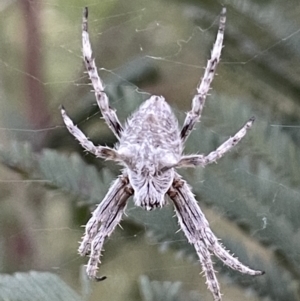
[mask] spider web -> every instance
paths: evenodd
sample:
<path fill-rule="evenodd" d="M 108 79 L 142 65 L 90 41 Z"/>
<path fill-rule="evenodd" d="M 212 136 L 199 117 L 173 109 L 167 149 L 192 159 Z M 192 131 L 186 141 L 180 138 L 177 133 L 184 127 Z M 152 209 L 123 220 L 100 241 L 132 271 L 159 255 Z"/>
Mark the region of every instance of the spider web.
<path fill-rule="evenodd" d="M 32 270 L 44 270 L 58 273 L 73 289 L 78 287 L 80 265 L 86 262 L 75 253 L 83 229 L 79 226 L 87 221 L 90 209 L 83 205 L 87 201 L 80 198 L 83 188 L 70 185 L 66 191 L 48 188 L 63 187 L 64 183 L 82 174 L 90 175 L 95 172 L 93 194 L 101 199 L 119 170 L 114 164 L 99 161 L 84 153 L 64 129 L 58 107 L 63 104 L 73 119 L 95 143 L 113 145 L 114 139 L 100 117 L 81 59 L 81 11 L 84 6 L 90 6 L 89 28 L 96 62 L 112 103 L 122 121 L 146 99 L 152 94 L 163 95 L 172 106 L 181 124 L 187 111 L 214 41 L 221 4 L 226 5 L 228 12 L 223 53 L 201 121 L 187 142 L 185 153 L 209 152 L 237 131 L 248 118 L 255 114 L 257 121 L 248 136 L 229 154 L 215 165 L 202 169 L 181 171 L 191 186 L 213 230 L 229 249 L 254 268 L 267 269 L 267 274 L 263 280 L 237 275 L 220 265 L 216 265 L 224 300 L 260 300 L 267 295 L 273 300 L 292 300 L 300 278 L 299 208 L 300 192 L 299 152 L 300 140 L 299 76 L 300 12 L 293 0 L 282 2 L 273 0 L 263 4 L 253 1 L 242 2 L 234 0 L 211 4 L 207 1 L 183 2 L 157 0 L 153 1 L 59 1 L 49 0 L 38 6 L 32 1 L 15 2 L 3 0 L 0 5 L 1 23 L 0 73 L 1 115 L 0 133 L 2 149 L 8 150 L 2 161 L 0 182 L 1 190 L 0 266 L 3 273 Z M 144 212 L 138 208 L 130 206 L 122 226 L 107 241 L 100 271 L 108 277 L 107 281 L 91 286 L 91 300 L 99 299 L 99 293 L 103 300 L 142 300 L 137 291 L 140 274 L 161 281 L 181 281 L 185 291 L 197 291 L 202 300 L 213 300 L 200 274 L 200 266 L 181 233 L 175 234 L 174 229 L 178 229 L 171 207 L 155 212 Z M 37 153 L 49 148 L 54 151 L 45 154 L 45 172 L 38 175 L 30 151 L 14 152 L 10 141 L 29 141 Z M 26 33 L 38 15 L 39 31 Z M 63 154 L 79 153 L 68 161 L 68 155 L 57 161 L 54 153 Z M 101 177 L 97 188 L 97 172 L 88 169 L 88 164 L 97 168 Z M 53 185 L 51 175 L 59 174 L 61 181 Z M 55 166 L 56 161 L 62 168 L 55 167 L 50 176 L 49 166 Z M 284 292 L 286 299 L 280 299 Z"/>

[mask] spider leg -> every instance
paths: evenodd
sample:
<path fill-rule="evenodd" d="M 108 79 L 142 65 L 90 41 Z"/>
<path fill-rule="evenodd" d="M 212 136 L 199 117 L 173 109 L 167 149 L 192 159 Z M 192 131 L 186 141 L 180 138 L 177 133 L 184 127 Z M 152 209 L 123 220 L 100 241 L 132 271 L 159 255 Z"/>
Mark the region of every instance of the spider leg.
<path fill-rule="evenodd" d="M 91 45 L 89 37 L 88 28 L 88 8 L 86 7 L 83 12 L 82 31 L 82 47 L 83 57 L 88 74 L 92 83 L 95 94 L 96 99 L 99 107 L 105 120 L 109 127 L 118 139 L 120 139 L 121 133 L 123 129 L 121 124 L 117 116 L 115 111 L 109 105 L 109 101 L 108 97 L 104 91 L 104 85 L 101 79 L 98 74 L 96 65 L 95 60 L 92 56 L 92 52 Z"/>
<path fill-rule="evenodd" d="M 200 241 L 193 243 L 195 247 L 195 249 L 197 253 L 203 270 L 206 277 L 206 283 L 209 289 L 212 293 L 215 301 L 220 301 L 222 300 L 220 291 L 220 287 L 214 270 L 213 263 L 211 259 L 211 255 L 209 251 L 203 242 L 204 241 Z"/>
<path fill-rule="evenodd" d="M 207 165 L 208 164 L 215 162 L 219 159 L 224 156 L 224 154 L 231 150 L 234 146 L 238 144 L 242 138 L 246 135 L 247 131 L 252 127 L 254 121 L 254 117 L 251 117 L 246 123 L 233 137 L 231 137 L 222 144 L 214 151 L 210 152 L 207 156 L 201 154 L 199 155 L 192 155 L 182 156 L 178 163 L 177 162 L 176 167 L 192 167 L 199 166 L 199 165 L 203 167 Z"/>
<path fill-rule="evenodd" d="M 203 235 L 205 243 L 208 247 L 221 261 L 232 269 L 235 270 L 239 271 L 241 273 L 250 275 L 254 276 L 258 276 L 266 273 L 263 271 L 258 270 L 254 270 L 246 266 L 240 262 L 237 258 L 232 255 L 219 243 L 218 239 L 211 230 L 210 228 L 203 229 L 204 232 Z"/>
<path fill-rule="evenodd" d="M 172 187 L 168 190 L 168 196 L 172 199 L 179 222 L 181 228 L 190 243 L 194 245 L 207 279 L 208 287 L 212 293 L 215 301 L 221 300 L 220 288 L 211 262 L 209 250 L 215 254 L 219 258 L 228 266 L 243 273 L 251 275 L 262 275 L 264 272 L 251 269 L 240 262 L 227 251 L 223 247 L 210 229 L 209 224 L 203 213 L 197 203 L 191 190 L 184 180 L 176 173 Z"/>
<path fill-rule="evenodd" d="M 224 33 L 226 18 L 226 8 L 222 8 L 219 24 L 219 28 L 215 43 L 212 50 L 211 54 L 211 58 L 208 60 L 204 75 L 201 81 L 198 85 L 197 89 L 197 93 L 194 97 L 192 103 L 192 109 L 187 114 L 183 126 L 181 130 L 181 136 L 182 142 L 185 142 L 193 128 L 196 122 L 199 121 L 205 101 L 207 95 L 210 88 L 211 83 L 214 77 L 217 65 L 219 62 L 223 45 L 223 41 Z"/>
<path fill-rule="evenodd" d="M 61 113 L 65 124 L 70 133 L 76 138 L 84 149 L 89 152 L 93 154 L 97 157 L 100 157 L 108 160 L 121 161 L 119 157 L 119 155 L 116 150 L 113 149 L 108 147 L 99 146 L 95 146 L 84 134 L 73 122 L 67 114 L 63 106 L 61 108 Z"/>
<path fill-rule="evenodd" d="M 129 184 L 127 176 L 122 175 L 113 183 L 104 199 L 93 212 L 92 216 L 85 227 L 85 233 L 78 250 L 80 255 L 85 256 L 90 252 L 90 258 L 87 265 L 87 273 L 88 277 L 97 280 L 96 274 L 98 267 L 98 261 L 100 264 L 100 257 L 103 244 L 105 239 L 111 235 L 115 228 L 120 222 L 123 214 L 126 207 L 128 198 L 133 194 L 132 188 Z"/>
<path fill-rule="evenodd" d="M 180 226 L 188 240 L 195 248 L 207 280 L 206 281 L 209 289 L 213 295 L 215 301 L 220 301 L 221 299 L 220 287 L 214 270 L 210 252 L 206 246 L 199 230 L 205 227 L 209 227 L 209 224 L 201 210 L 198 206 L 191 191 L 185 182 L 180 179 L 176 179 L 173 185 L 168 192 L 169 197 L 171 198 L 174 204 L 176 214 L 178 218 Z"/>

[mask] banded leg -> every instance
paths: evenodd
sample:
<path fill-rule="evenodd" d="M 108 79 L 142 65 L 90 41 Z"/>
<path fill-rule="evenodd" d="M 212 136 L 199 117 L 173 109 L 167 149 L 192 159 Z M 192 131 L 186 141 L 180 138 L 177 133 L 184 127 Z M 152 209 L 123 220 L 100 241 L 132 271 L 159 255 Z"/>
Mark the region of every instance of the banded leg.
<path fill-rule="evenodd" d="M 120 160 L 119 155 L 116 150 L 113 149 L 108 147 L 99 146 L 95 146 L 85 135 L 73 122 L 67 114 L 63 106 L 61 108 L 61 114 L 63 118 L 63 120 L 66 126 L 69 131 L 79 142 L 84 149 L 90 153 L 94 154 L 97 157 L 103 158 L 107 160 L 121 161 Z"/>
<path fill-rule="evenodd" d="M 189 243 L 193 244 L 195 248 L 207 278 L 208 287 L 212 293 L 215 301 L 220 301 L 221 297 L 219 285 L 211 262 L 209 250 L 215 254 L 225 264 L 231 268 L 245 274 L 254 275 L 261 275 L 265 272 L 253 270 L 243 264 L 236 258 L 231 255 L 219 242 L 217 238 L 210 229 L 209 224 L 203 213 L 197 203 L 188 185 L 182 180 L 178 174 L 176 174 L 173 184 L 168 193 L 169 197 L 172 199 L 179 222 L 181 228 L 188 239 Z"/>
<path fill-rule="evenodd" d="M 196 251 L 198 255 L 202 268 L 206 278 L 206 283 L 208 287 L 208 289 L 212 292 L 215 301 L 220 301 L 222 300 L 221 296 L 220 287 L 214 270 L 213 263 L 211 259 L 211 255 L 209 251 L 203 242 L 203 241 L 199 240 L 199 241 L 193 243 Z"/>
<path fill-rule="evenodd" d="M 192 109 L 188 112 L 181 130 L 181 136 L 182 142 L 185 142 L 193 128 L 196 122 L 199 121 L 204 105 L 206 97 L 210 88 L 211 83 L 214 77 L 217 65 L 219 62 L 223 45 L 223 41 L 224 33 L 226 18 L 226 8 L 222 8 L 219 24 L 219 28 L 215 43 L 212 50 L 211 54 L 211 58 L 208 60 L 204 75 L 201 81 L 198 85 L 197 89 L 197 93 L 194 97 L 192 103 Z"/>
<path fill-rule="evenodd" d="M 89 278 L 99 280 L 96 276 L 99 261 L 100 264 L 100 257 L 103 244 L 105 239 L 111 235 L 115 228 L 120 222 L 127 204 L 128 199 L 133 193 L 132 189 L 128 183 L 128 177 L 122 175 L 113 183 L 104 199 L 93 212 L 92 216 L 85 227 L 85 233 L 78 250 L 80 255 L 84 256 L 90 253 L 90 258 L 87 265 L 87 274 Z"/>
<path fill-rule="evenodd" d="M 219 159 L 224 156 L 224 154 L 231 150 L 234 146 L 238 144 L 242 138 L 246 135 L 247 131 L 251 128 L 255 119 L 252 116 L 247 122 L 233 137 L 231 137 L 222 144 L 214 151 L 205 156 L 206 155 L 192 155 L 182 156 L 176 167 L 180 168 L 181 167 L 191 167 L 200 166 L 204 167 L 208 164 L 215 162 Z"/>
<path fill-rule="evenodd" d="M 104 85 L 101 79 L 98 74 L 96 65 L 95 60 L 92 56 L 92 52 L 91 45 L 89 38 L 88 27 L 88 8 L 86 7 L 83 12 L 82 31 L 82 47 L 83 57 L 88 74 L 93 86 L 97 103 L 107 124 L 117 138 L 120 139 L 121 133 L 123 129 L 121 124 L 117 116 L 115 111 L 109 105 L 109 101 L 108 97 L 104 91 Z"/>

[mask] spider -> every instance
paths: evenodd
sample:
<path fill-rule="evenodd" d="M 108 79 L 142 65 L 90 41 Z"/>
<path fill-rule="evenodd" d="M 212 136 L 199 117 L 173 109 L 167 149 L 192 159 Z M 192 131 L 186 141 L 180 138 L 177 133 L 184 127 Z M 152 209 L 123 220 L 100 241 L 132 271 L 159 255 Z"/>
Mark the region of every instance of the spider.
<path fill-rule="evenodd" d="M 70 133 L 75 137 L 86 151 L 100 158 L 116 161 L 124 167 L 121 175 L 114 181 L 104 199 L 93 212 L 91 217 L 85 227 L 85 233 L 79 248 L 79 254 L 83 256 L 90 255 L 86 270 L 88 277 L 97 280 L 102 280 L 107 277 L 97 277 L 98 264 L 100 260 L 101 250 L 106 238 L 110 236 L 120 222 L 129 198 L 133 195 L 134 203 L 148 211 L 166 205 L 167 195 L 172 202 L 181 228 L 188 240 L 195 248 L 207 280 L 208 289 L 212 292 L 215 301 L 221 301 L 221 294 L 211 258 L 212 253 L 229 267 L 242 273 L 252 275 L 263 275 L 263 271 L 251 269 L 243 264 L 226 250 L 212 231 L 189 186 L 176 171 L 175 168 L 205 166 L 216 161 L 233 148 L 246 134 L 254 122 L 254 117 L 250 118 L 240 130 L 208 155 L 201 154 L 187 155 L 182 154 L 184 144 L 194 127 L 200 118 L 209 89 L 221 54 L 226 18 L 226 9 L 222 8 L 217 36 L 202 79 L 197 87 L 197 92 L 193 99 L 191 109 L 187 114 L 183 125 L 180 130 L 178 122 L 169 105 L 162 96 L 152 96 L 139 107 L 122 126 L 115 112 L 109 105 L 108 97 L 105 92 L 104 85 L 98 74 L 90 43 L 88 31 L 88 7 L 83 10 L 82 33 L 83 57 L 86 68 L 94 89 L 96 100 L 106 122 L 118 140 L 118 144 L 113 148 L 93 144 L 73 122 L 62 106 L 61 113 L 65 124 Z"/>

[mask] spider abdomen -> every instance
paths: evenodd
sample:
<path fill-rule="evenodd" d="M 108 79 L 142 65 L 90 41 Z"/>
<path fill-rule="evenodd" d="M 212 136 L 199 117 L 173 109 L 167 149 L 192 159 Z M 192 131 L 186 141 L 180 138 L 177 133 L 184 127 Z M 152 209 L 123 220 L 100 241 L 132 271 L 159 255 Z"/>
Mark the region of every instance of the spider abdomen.
<path fill-rule="evenodd" d="M 162 96 L 153 96 L 143 103 L 139 108 L 127 121 L 120 140 L 120 147 L 130 144 L 132 146 L 136 145 L 137 149 L 142 145 L 147 147 L 151 150 L 160 149 L 172 152 L 177 156 L 181 156 L 182 148 L 180 134 L 178 126 L 178 122 L 169 105 Z"/>

